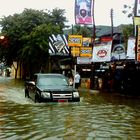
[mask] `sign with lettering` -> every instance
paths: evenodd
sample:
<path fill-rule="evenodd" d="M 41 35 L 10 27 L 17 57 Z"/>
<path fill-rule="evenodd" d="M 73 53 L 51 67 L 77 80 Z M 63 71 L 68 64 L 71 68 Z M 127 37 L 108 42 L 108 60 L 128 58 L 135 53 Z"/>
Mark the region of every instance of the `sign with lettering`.
<path fill-rule="evenodd" d="M 72 56 L 74 56 L 75 57 L 80 55 L 80 47 L 71 47 L 71 52 Z"/>
<path fill-rule="evenodd" d="M 81 49 L 80 56 L 83 57 L 92 57 L 92 47 L 81 47 Z"/>
<path fill-rule="evenodd" d="M 76 46 L 80 46 L 78 47 L 82 46 L 82 35 L 69 35 L 68 40 L 68 46 L 71 47 Z"/>

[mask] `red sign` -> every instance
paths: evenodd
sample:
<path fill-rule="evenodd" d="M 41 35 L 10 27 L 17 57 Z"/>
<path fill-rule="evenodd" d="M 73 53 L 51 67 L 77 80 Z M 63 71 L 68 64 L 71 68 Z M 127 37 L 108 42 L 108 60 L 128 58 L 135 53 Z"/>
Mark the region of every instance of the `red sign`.
<path fill-rule="evenodd" d="M 112 41 L 112 38 L 110 37 L 101 37 L 101 42 L 107 42 Z"/>
<path fill-rule="evenodd" d="M 107 51 L 105 50 L 100 50 L 97 52 L 97 56 L 101 57 L 101 58 L 106 56 L 107 55 Z"/>

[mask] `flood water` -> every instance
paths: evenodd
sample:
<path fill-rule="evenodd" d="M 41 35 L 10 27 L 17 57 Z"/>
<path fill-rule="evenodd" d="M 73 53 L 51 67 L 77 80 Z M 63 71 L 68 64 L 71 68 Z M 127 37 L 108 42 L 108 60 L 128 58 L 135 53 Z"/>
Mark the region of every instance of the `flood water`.
<path fill-rule="evenodd" d="M 117 94 L 105 93 L 98 93 L 94 91 L 86 90 L 80 90 L 81 100 L 79 103 L 35 103 L 31 99 L 25 98 L 24 93 L 24 82 L 20 80 L 15 80 L 10 78 L 4 77 L 0 77 L 0 140 L 140 140 L 140 98 L 136 97 L 126 96 Z"/>

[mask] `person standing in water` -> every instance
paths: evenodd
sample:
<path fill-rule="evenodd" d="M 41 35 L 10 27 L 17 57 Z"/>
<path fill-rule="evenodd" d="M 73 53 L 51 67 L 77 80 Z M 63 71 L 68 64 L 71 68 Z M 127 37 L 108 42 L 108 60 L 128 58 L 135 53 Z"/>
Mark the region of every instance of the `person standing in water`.
<path fill-rule="evenodd" d="M 79 73 L 77 71 L 75 77 L 74 75 L 75 88 L 78 89 L 80 85 L 81 81 L 81 77 Z"/>

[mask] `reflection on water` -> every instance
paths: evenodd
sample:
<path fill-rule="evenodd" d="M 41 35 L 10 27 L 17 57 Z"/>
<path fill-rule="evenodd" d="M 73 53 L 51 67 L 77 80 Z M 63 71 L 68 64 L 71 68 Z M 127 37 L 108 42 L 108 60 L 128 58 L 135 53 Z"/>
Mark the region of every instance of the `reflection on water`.
<path fill-rule="evenodd" d="M 85 90 L 83 92 L 81 89 L 81 103 L 35 103 L 31 100 L 24 97 L 24 82 L 19 80 L 0 78 L 0 136 L 0 140 L 59 140 L 112 140 L 136 140 L 140 139 L 140 109 L 139 111 L 140 105 L 139 106 L 140 98 L 135 98 L 106 93 L 96 93 Z"/>

